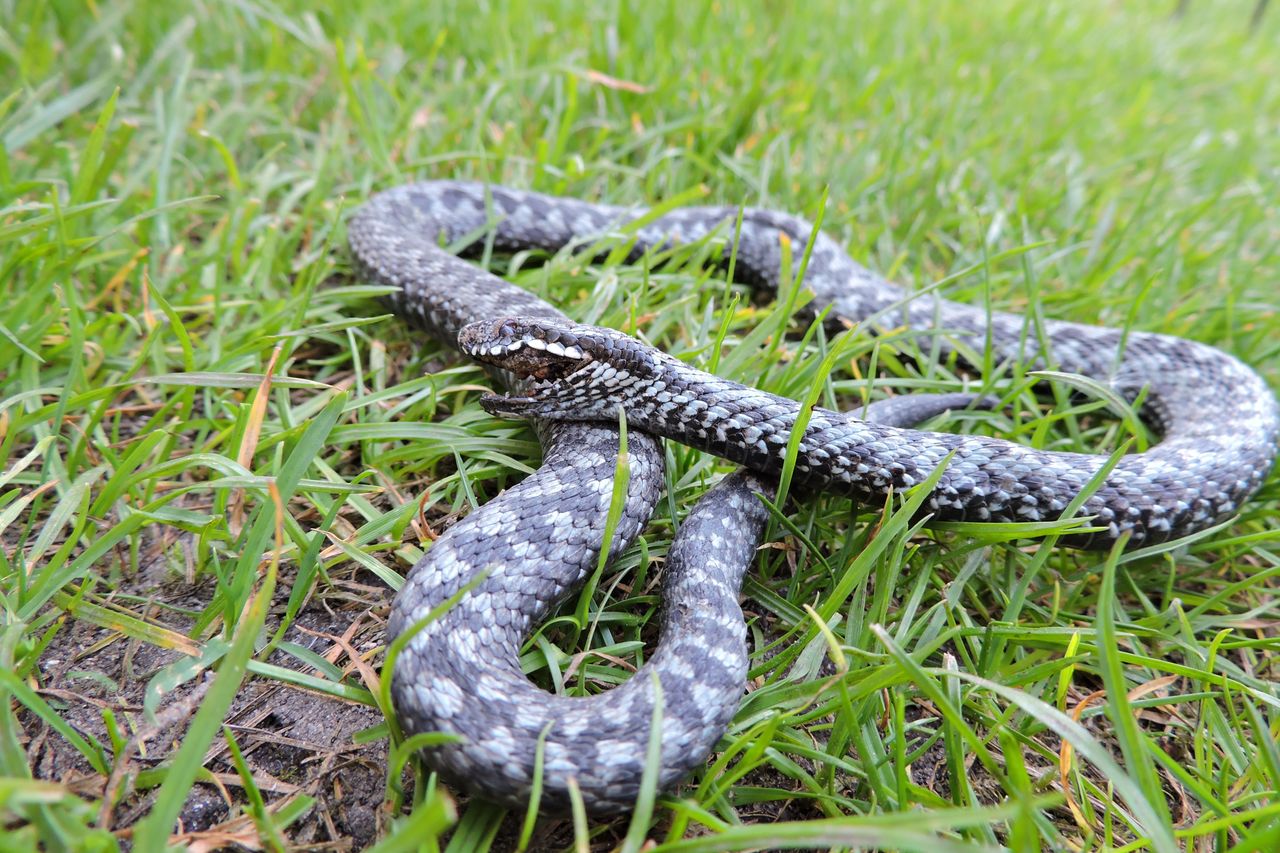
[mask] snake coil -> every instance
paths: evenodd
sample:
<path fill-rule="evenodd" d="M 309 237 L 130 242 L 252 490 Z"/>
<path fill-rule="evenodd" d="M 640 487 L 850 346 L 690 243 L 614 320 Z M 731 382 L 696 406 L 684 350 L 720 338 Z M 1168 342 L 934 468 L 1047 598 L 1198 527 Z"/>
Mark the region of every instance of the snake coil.
<path fill-rule="evenodd" d="M 486 400 L 492 411 L 535 418 L 545 457 L 539 470 L 448 529 L 411 571 L 394 604 L 388 633 L 398 636 L 474 582 L 452 609 L 416 632 L 398 657 L 391 688 L 405 731 L 455 734 L 459 740 L 428 750 L 427 760 L 446 777 L 480 796 L 510 805 L 523 804 L 540 772 L 543 809 L 566 809 L 576 790 L 592 812 L 623 810 L 635 803 L 655 714 L 661 725 L 659 786 L 666 787 L 704 760 L 735 711 L 747 669 L 737 588 L 767 519 L 755 492 L 769 493 L 769 482 L 744 471 L 725 479 L 690 513 L 668 555 L 661 645 L 647 666 L 621 687 L 589 698 L 548 695 L 525 679 L 517 655 L 532 628 L 594 569 L 603 543 L 619 448 L 616 428 L 565 419 L 612 420 L 621 404 L 632 422 L 770 473 L 777 470 L 796 404 L 698 372 L 617 333 L 573 325 L 555 307 L 440 248 L 489 229 L 495 250 L 553 250 L 626 228 L 646 212 L 471 183 L 431 182 L 398 187 L 373 197 L 349 220 L 348 237 L 358 268 L 367 279 L 394 287 L 393 309 L 452 345 L 466 326 L 465 351 L 502 368 L 510 395 Z M 825 309 L 847 321 L 943 330 L 945 346 L 1077 373 L 1100 379 L 1131 399 L 1145 389 L 1144 415 L 1164 436 L 1155 449 L 1123 458 L 1083 509 L 1103 530 L 1072 544 L 1101 547 L 1125 535 L 1131 543 L 1165 541 L 1204 528 L 1232 513 L 1259 487 L 1274 461 L 1279 417 L 1275 398 L 1258 374 L 1218 349 L 1175 337 L 1050 321 L 1043 328 L 1051 353 L 1038 352 L 1023 316 L 988 312 L 928 295 L 913 297 L 855 264 L 836 242 L 795 216 L 764 210 L 726 207 L 690 207 L 633 226 L 634 254 L 737 230 L 735 271 L 746 284 L 776 289 L 782 264 L 781 234 L 812 249 L 803 284 L 815 294 L 809 312 Z M 953 454 L 930 510 L 943 518 L 1020 521 L 1054 519 L 1106 460 L 1102 457 L 1039 451 L 996 439 L 902 429 L 949 407 L 974 402 L 968 394 L 885 400 L 860 420 L 817 409 L 803 440 L 798 477 L 867 498 L 919 482 L 948 454 Z M 656 504 L 663 477 L 660 449 L 649 434 L 631 433 L 626 497 L 610 548 L 616 554 L 639 533 Z"/>

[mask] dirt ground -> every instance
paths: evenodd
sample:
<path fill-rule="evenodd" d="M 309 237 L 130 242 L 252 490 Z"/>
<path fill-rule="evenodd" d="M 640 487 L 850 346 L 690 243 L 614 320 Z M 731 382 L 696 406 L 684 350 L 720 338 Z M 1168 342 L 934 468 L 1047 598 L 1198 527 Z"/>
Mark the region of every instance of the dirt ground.
<path fill-rule="evenodd" d="M 244 682 L 224 722 L 234 734 L 255 780 L 269 801 L 301 793 L 317 798 L 309 814 L 290 828 L 290 841 L 317 849 L 360 849 L 376 839 L 385 788 L 387 745 L 385 738 L 357 745 L 352 736 L 384 721 L 379 710 L 250 675 Z M 159 727 L 149 727 L 143 715 L 144 691 L 155 672 L 181 658 L 181 653 L 125 638 L 115 632 L 68 619 L 42 658 L 43 697 L 78 731 L 109 743 L 103 715 L 107 709 L 134 739 L 130 770 L 119 781 L 102 779 L 74 748 L 28 713 L 22 717 L 31 764 L 39 777 L 63 782 L 88 798 L 100 797 L 106 785 L 128 785 L 138 772 L 159 764 L 175 750 L 209 683 L 197 678 L 166 695 L 157 714 Z M 358 602 L 340 594 L 315 596 L 303 609 L 284 637 L 342 666 L 349 664 L 334 638 L 346 636 L 348 644 L 362 652 L 383 643 L 383 618 L 391 599 Z M 181 828 L 196 841 L 215 842 L 218 835 L 256 837 L 252 827 L 234 819 L 243 800 L 239 777 L 221 738 L 212 744 L 205 765 L 217 782 L 195 784 L 181 815 Z M 161 579 L 154 586 L 142 575 L 124 584 L 127 591 L 150 598 L 152 619 L 179 633 L 190 629 L 191 619 L 181 614 L 205 608 L 213 597 L 214 583 Z M 127 829 L 148 812 L 155 790 L 126 790 L 107 818 L 112 830 Z M 313 671 L 290 655 L 276 651 L 269 662 L 304 672 Z M 278 585 L 272 615 L 278 620 L 290 593 L 287 581 Z"/>

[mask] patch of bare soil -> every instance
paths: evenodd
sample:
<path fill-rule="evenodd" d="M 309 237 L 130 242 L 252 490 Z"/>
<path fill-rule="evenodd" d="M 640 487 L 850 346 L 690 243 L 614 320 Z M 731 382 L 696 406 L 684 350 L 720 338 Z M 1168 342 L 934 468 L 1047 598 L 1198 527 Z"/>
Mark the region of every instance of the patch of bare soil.
<path fill-rule="evenodd" d="M 113 716 L 120 735 L 129 740 L 128 758 L 108 779 L 95 772 L 74 747 L 32 713 L 20 716 L 30 763 L 38 778 L 59 781 L 87 798 L 100 798 L 106 790 L 113 805 L 100 814 L 100 820 L 127 840 L 129 828 L 149 812 L 157 789 L 147 786 L 147 772 L 175 754 L 212 678 L 200 675 L 164 695 L 153 725 L 142 711 L 147 684 L 159 670 L 183 658 L 183 653 L 127 638 L 116 632 L 68 619 L 42 656 L 41 694 L 72 728 L 110 745 L 106 718 Z M 251 675 L 247 677 L 224 721 L 236 739 L 253 779 L 270 808 L 303 794 L 315 798 L 315 806 L 287 831 L 290 843 L 309 849 L 358 850 L 376 840 L 386 783 L 387 740 L 356 744 L 354 734 L 384 721 L 379 710 Z M 349 649 L 361 656 L 384 642 L 384 620 L 391 593 L 378 597 L 377 587 L 336 578 L 335 586 L 312 597 L 287 631 L 284 640 L 303 647 L 350 671 Z M 194 786 L 181 813 L 179 829 L 193 849 L 224 849 L 242 842 L 251 848 L 259 833 L 239 808 L 246 802 L 241 778 L 221 737 L 212 742 L 203 765 L 212 775 Z M 120 591 L 145 598 L 148 621 L 184 635 L 214 596 L 214 583 L 149 579 L 146 571 L 124 582 Z M 289 594 L 289 583 L 279 584 L 267 630 L 278 624 Z M 315 669 L 278 650 L 269 662 L 312 675 Z"/>

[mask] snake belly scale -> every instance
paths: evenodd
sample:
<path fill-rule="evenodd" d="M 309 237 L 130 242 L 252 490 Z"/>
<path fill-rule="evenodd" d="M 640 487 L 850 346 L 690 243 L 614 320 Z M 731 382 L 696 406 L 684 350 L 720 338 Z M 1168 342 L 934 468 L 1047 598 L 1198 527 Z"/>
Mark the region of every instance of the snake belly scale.
<path fill-rule="evenodd" d="M 776 441 L 787 432 L 789 402 L 702 375 L 617 333 L 575 326 L 555 307 L 439 248 L 488 229 L 495 250 L 557 249 L 615 231 L 645 214 L 644 208 L 621 208 L 479 184 L 447 181 L 407 185 L 374 196 L 350 218 L 347 237 L 362 276 L 397 289 L 388 300 L 395 311 L 451 345 L 466 326 L 465 351 L 498 366 L 510 397 L 491 397 L 485 404 L 501 414 L 533 416 L 545 455 L 539 470 L 446 530 L 411 571 L 393 606 L 388 634 L 399 635 L 475 581 L 453 608 L 415 633 L 398 657 L 391 687 L 406 732 L 448 732 L 459 740 L 427 751 L 430 766 L 477 795 L 513 806 L 526 801 L 540 759 L 543 809 L 566 809 L 576 788 L 589 811 L 617 811 L 634 804 L 661 685 L 660 787 L 668 786 L 701 762 L 724 730 L 742 693 L 746 661 L 737 588 L 767 519 L 755 492 L 769 494 L 770 482 L 746 471 L 727 477 L 692 510 L 672 545 L 665 573 L 661 641 L 651 661 L 623 686 L 589 698 L 553 696 L 535 688 L 521 672 L 517 653 L 533 627 L 593 569 L 602 546 L 619 448 L 617 429 L 574 419 L 614 421 L 620 405 L 639 423 L 769 473 L 777 469 Z M 913 298 L 854 263 L 834 240 L 818 232 L 803 283 L 815 294 L 809 312 L 825 309 L 846 321 L 945 329 L 945 340 L 979 353 L 989 344 L 997 356 L 1100 378 L 1130 397 L 1147 389 L 1144 413 L 1166 437 L 1153 451 L 1124 458 L 1138 473 L 1087 507 L 1105 533 L 1078 544 L 1099 546 L 1126 535 L 1133 542 L 1161 541 L 1202 528 L 1233 512 L 1261 483 L 1274 460 L 1278 418 L 1275 397 L 1253 371 L 1220 350 L 1178 338 L 1057 322 L 1045 326 L 1052 358 L 1028 346 L 1024 319 L 925 296 Z M 865 497 L 910 484 L 922 468 L 911 441 L 970 463 L 932 503 L 941 517 L 1028 520 L 1050 517 L 1102 464 L 1096 456 L 1050 454 L 1051 480 L 1041 477 L 1046 460 L 1010 442 L 903 430 L 936 412 L 975 401 L 966 394 L 883 400 L 859 419 L 819 412 L 816 425 L 841 441 L 835 458 L 813 456 L 807 480 Z M 727 207 L 692 207 L 672 211 L 632 229 L 634 254 L 737 230 L 735 277 L 756 287 L 777 287 L 782 263 L 781 234 L 804 246 L 813 228 L 797 216 L 761 209 Z M 661 455 L 653 437 L 631 433 L 626 501 L 610 547 L 615 554 L 638 534 L 655 506 L 663 479 Z M 834 460 L 840 474 L 822 480 Z"/>

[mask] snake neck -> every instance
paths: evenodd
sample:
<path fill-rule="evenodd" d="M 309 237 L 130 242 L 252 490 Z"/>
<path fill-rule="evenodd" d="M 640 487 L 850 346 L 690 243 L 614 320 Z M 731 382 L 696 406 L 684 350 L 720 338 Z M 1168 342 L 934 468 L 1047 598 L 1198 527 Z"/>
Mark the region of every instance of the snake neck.
<path fill-rule="evenodd" d="M 657 360 L 661 369 L 639 394 L 622 394 L 618 399 L 629 424 L 756 470 L 773 474 L 781 473 L 787 460 L 790 440 L 803 411 L 797 401 L 725 380 L 664 356 Z M 900 446 L 908 435 L 928 441 L 935 435 L 870 422 L 816 406 L 810 410 L 795 454 L 794 475 L 798 480 L 864 497 L 881 497 L 923 481 L 931 470 L 921 473 L 914 467 L 883 459 L 890 438 Z M 872 450 L 879 458 L 874 469 L 863 462 Z"/>

